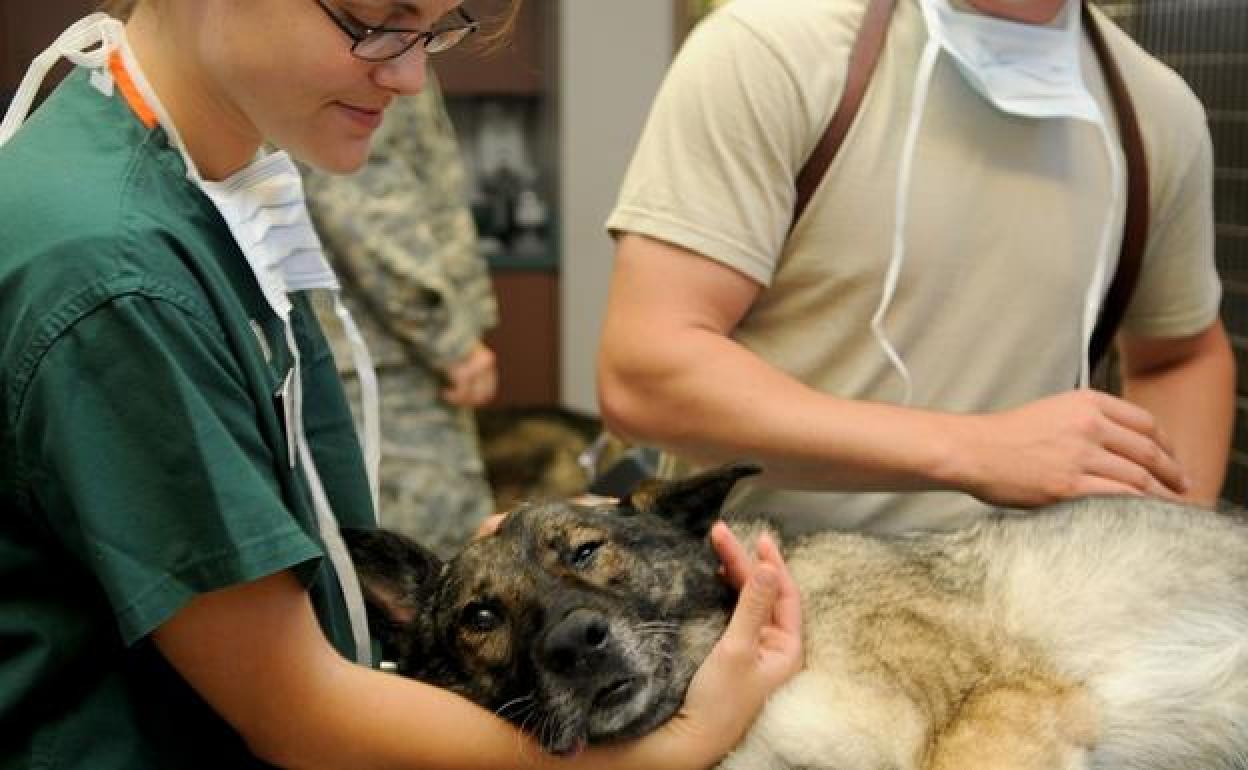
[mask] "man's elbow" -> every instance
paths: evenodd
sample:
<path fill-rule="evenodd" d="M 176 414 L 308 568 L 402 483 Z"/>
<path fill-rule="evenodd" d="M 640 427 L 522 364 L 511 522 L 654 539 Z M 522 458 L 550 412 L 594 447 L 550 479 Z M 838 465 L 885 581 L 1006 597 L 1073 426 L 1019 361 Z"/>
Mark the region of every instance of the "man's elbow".
<path fill-rule="evenodd" d="M 597 390 L 600 409 L 604 423 L 616 436 L 635 443 L 666 447 L 681 442 L 690 409 L 696 407 L 699 376 L 697 368 L 692 362 L 700 360 L 688 334 L 678 327 L 650 325 L 633 326 L 627 335 L 605 334 L 597 362 Z"/>
<path fill-rule="evenodd" d="M 604 362 L 600 362 L 597 387 L 599 406 L 603 423 L 612 434 L 631 443 L 647 443 L 653 440 L 648 428 L 649 422 L 646 406 L 647 399 L 642 395 L 633 378 Z"/>

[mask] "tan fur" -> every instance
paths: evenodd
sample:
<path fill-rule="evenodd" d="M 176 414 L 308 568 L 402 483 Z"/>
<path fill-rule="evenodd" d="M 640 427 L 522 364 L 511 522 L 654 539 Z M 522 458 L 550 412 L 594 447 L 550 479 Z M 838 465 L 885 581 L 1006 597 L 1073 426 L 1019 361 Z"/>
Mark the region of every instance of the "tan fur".
<path fill-rule="evenodd" d="M 1248 770 L 1248 525 L 1231 515 L 1139 498 L 1097 498 L 1026 513 L 1000 513 L 960 532 L 890 537 L 824 531 L 784 545 L 785 557 L 803 596 L 805 669 L 773 695 L 748 734 L 719 770 Z M 475 542 L 447 566 L 415 572 L 436 577 L 408 595 L 422 608 L 392 641 L 402 672 L 447 686 L 536 730 L 548 750 L 566 753 L 586 743 L 632 738 L 675 714 L 696 667 L 707 656 L 726 621 L 732 594 L 715 578 L 716 561 L 703 538 L 733 482 L 756 469 L 744 464 L 642 489 L 620 503 L 524 505 L 493 536 Z M 375 548 L 356 551 L 367 583 L 418 585 L 395 574 Z M 733 521 L 743 541 L 753 541 L 766 522 Z M 481 606 L 491 608 L 492 622 L 472 622 Z M 393 592 L 375 589 L 375 605 L 388 605 Z"/>
<path fill-rule="evenodd" d="M 785 554 L 804 599 L 806 671 L 773 698 L 753 731 L 720 770 L 819 768 L 830 770 L 1083 770 L 1087 768 L 1177 770 L 1248 769 L 1248 529 L 1228 516 L 1149 501 L 1105 498 L 1069 504 L 1035 514 L 997 517 L 964 532 L 885 540 L 844 533 L 825 533 L 801 541 Z M 745 524 L 752 538 L 758 524 Z"/>

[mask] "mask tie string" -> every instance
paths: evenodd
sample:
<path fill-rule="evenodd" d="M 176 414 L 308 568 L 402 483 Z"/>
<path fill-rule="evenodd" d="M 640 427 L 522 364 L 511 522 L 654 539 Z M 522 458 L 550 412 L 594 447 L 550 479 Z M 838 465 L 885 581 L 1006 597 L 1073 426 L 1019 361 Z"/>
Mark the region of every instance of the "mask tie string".
<path fill-rule="evenodd" d="M 1125 173 L 1123 161 L 1119 154 L 1119 147 L 1111 134 L 1106 120 L 1101 119 L 1097 124 L 1109 164 L 1111 180 L 1111 204 L 1103 226 L 1098 248 L 1097 262 L 1086 294 L 1082 328 L 1081 363 L 1077 387 L 1086 388 L 1090 386 L 1091 376 L 1089 357 L 1091 342 L 1102 304 L 1109 287 L 1110 263 L 1117 260 L 1112 254 L 1112 243 L 1116 230 L 1115 226 L 1117 212 L 1124 193 L 1124 183 Z"/>
<path fill-rule="evenodd" d="M 84 68 L 99 69 L 107 65 L 109 55 L 120 45 L 122 23 L 104 13 L 94 13 L 76 22 L 61 33 L 54 42 L 34 59 L 26 72 L 0 125 L 0 146 L 4 145 L 16 134 L 27 118 L 39 90 L 51 69 L 62 57 Z"/>
<path fill-rule="evenodd" d="M 380 527 L 381 517 L 379 482 L 381 451 L 380 404 L 379 386 L 373 362 L 365 341 L 354 319 L 341 298 L 340 292 L 333 291 L 334 313 L 341 322 L 349 344 L 360 386 L 364 429 L 364 448 L 367 474 L 377 522 Z"/>
<path fill-rule="evenodd" d="M 296 447 L 312 499 L 318 526 L 327 556 L 335 571 L 346 608 L 355 648 L 357 662 L 367 666 L 372 664 L 372 650 L 365 605 L 358 576 L 340 531 L 321 479 L 305 432 L 303 416 L 303 389 L 300 375 L 301 359 L 290 320 L 285 319 L 284 330 L 287 345 L 293 360 L 292 396 L 293 402 L 291 412 L 293 423 L 287 428 L 294 431 Z"/>
<path fill-rule="evenodd" d="M 936 63 L 941 47 L 935 40 L 929 40 L 924 49 L 916 75 L 909 119 L 905 135 L 899 172 L 895 205 L 896 219 L 893 236 L 893 249 L 887 269 L 879 303 L 870 323 L 873 335 L 903 383 L 902 405 L 910 405 L 913 398 L 913 384 L 911 375 L 902 357 L 888 338 L 882 324 L 894 297 L 904 261 L 906 246 L 905 230 L 908 218 L 908 199 L 912 184 L 914 159 L 917 151 L 917 139 Z"/>

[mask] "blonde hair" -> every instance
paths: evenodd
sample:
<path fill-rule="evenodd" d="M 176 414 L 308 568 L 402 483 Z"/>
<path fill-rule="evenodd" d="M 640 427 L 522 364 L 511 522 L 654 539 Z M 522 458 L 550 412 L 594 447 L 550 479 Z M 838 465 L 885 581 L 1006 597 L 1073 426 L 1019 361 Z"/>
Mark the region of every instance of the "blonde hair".
<path fill-rule="evenodd" d="M 484 29 L 484 34 L 476 40 L 476 45 L 478 52 L 488 54 L 496 52 L 505 46 L 509 39 L 518 17 L 524 0 L 510 0 L 505 9 L 487 15 L 480 19 Z"/>
<path fill-rule="evenodd" d="M 484 45 L 488 50 L 502 45 L 508 37 L 513 27 L 523 0 L 512 0 L 505 11 L 484 20 L 490 29 L 483 38 Z M 127 20 L 141 0 L 99 0 L 99 9 L 118 19 Z"/>

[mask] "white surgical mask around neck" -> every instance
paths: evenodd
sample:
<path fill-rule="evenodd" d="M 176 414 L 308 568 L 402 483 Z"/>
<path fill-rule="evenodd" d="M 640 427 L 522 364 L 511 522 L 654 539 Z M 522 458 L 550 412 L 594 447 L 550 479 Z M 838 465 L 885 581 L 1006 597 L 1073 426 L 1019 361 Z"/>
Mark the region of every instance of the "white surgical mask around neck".
<path fill-rule="evenodd" d="M 913 400 L 914 380 L 901 354 L 887 337 L 883 323 L 895 294 L 908 246 L 905 233 L 919 131 L 940 52 L 950 56 L 964 80 L 981 96 L 1002 113 L 1032 119 L 1071 119 L 1089 122 L 1097 128 L 1106 153 L 1110 176 L 1110 199 L 1101 232 L 1091 280 L 1085 294 L 1078 385 L 1086 388 L 1090 379 L 1088 356 L 1092 333 L 1109 281 L 1114 222 L 1124 193 L 1124 171 L 1118 148 L 1102 110 L 1085 85 L 1081 69 L 1082 42 L 1079 3 L 1070 2 L 1052 26 L 1019 23 L 954 9 L 948 0 L 919 0 L 929 37 L 916 71 L 910 116 L 904 136 L 896 196 L 892 255 L 887 266 L 879 304 L 871 322 L 872 333 L 904 385 L 902 404 Z"/>

